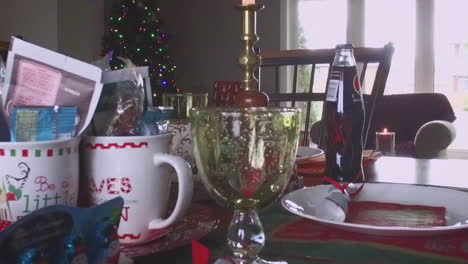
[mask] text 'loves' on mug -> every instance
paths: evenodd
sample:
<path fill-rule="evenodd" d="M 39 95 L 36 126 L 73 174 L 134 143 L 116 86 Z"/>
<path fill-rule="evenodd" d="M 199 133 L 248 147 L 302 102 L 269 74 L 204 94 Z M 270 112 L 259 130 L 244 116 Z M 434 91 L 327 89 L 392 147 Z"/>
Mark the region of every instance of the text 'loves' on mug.
<path fill-rule="evenodd" d="M 83 137 L 82 152 L 83 165 L 85 180 L 84 185 L 88 194 L 88 200 L 93 204 L 99 204 L 118 196 L 124 197 L 124 205 L 118 232 L 121 243 L 132 244 L 145 242 L 151 239 L 152 230 L 165 228 L 170 226 L 184 214 L 190 205 L 193 191 L 193 181 L 190 167 L 184 159 L 169 154 L 169 144 L 174 134 L 166 134 L 154 136 L 128 137 Z M 172 166 L 177 174 L 179 187 L 177 201 L 171 214 L 166 218 L 168 209 L 171 180 L 168 165 Z"/>

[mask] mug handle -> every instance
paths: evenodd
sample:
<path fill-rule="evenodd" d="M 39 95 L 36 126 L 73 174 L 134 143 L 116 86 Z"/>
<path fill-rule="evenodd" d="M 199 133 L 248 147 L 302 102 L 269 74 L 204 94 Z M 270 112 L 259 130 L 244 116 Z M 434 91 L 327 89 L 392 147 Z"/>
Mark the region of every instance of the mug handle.
<path fill-rule="evenodd" d="M 164 219 L 156 219 L 152 220 L 149 224 L 149 229 L 159 229 L 167 227 L 173 224 L 177 220 L 186 212 L 189 207 L 191 203 L 193 191 L 193 183 L 192 172 L 189 164 L 183 159 L 173 155 L 156 153 L 153 158 L 154 165 L 158 167 L 164 164 L 168 164 L 174 168 L 176 172 L 179 184 L 177 201 L 174 209 L 172 213 L 168 218 Z"/>

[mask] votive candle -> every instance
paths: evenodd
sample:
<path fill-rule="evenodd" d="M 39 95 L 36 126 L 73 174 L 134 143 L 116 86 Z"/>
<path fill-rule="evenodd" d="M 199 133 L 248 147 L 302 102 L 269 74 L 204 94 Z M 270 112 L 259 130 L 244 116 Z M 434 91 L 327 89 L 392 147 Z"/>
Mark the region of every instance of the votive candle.
<path fill-rule="evenodd" d="M 376 132 L 375 147 L 376 151 L 382 152 L 384 154 L 394 154 L 395 152 L 395 133 L 393 132 L 389 132 L 387 128 L 384 128 L 382 132 Z"/>

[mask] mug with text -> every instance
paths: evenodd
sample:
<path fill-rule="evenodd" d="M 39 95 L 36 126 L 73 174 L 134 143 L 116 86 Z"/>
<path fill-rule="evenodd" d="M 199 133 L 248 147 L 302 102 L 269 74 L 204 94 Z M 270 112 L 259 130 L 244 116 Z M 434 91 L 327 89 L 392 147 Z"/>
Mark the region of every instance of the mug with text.
<path fill-rule="evenodd" d="M 78 197 L 79 175 L 79 156 L 78 149 L 80 138 L 74 138 L 72 139 L 35 142 L 0 142 L 0 220 L 13 222 L 31 212 L 47 206 L 60 205 L 76 206 Z"/>
<path fill-rule="evenodd" d="M 151 239 L 151 230 L 165 228 L 171 225 L 183 215 L 190 205 L 193 191 L 193 183 L 190 166 L 184 159 L 169 154 L 169 147 L 173 134 L 166 134 L 162 135 L 134 137 L 84 137 L 82 147 L 83 172 L 88 201 L 92 204 L 99 204 L 118 196 L 124 197 L 124 204 L 118 234 L 121 242 L 126 244 L 141 243 Z M 177 201 L 171 214 L 167 217 L 171 179 L 168 165 L 172 166 L 176 172 L 179 184 Z"/>

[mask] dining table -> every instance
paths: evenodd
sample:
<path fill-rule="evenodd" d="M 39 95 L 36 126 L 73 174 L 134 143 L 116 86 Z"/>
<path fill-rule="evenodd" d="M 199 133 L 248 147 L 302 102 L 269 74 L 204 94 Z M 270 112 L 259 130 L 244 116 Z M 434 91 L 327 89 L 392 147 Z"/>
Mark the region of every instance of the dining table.
<path fill-rule="evenodd" d="M 412 237 L 390 237 L 339 230 L 295 215 L 282 208 L 281 203 L 277 201 L 270 206 L 259 211 L 266 235 L 266 244 L 259 256 L 269 260 L 286 260 L 289 264 L 330 263 L 468 263 L 468 229 L 447 235 Z M 468 160 L 456 159 L 417 159 L 409 157 L 381 156 L 365 166 L 364 170 L 367 183 L 391 183 L 441 187 L 454 189 L 458 191 L 468 191 Z M 230 217 L 229 211 L 218 206 L 207 197 L 205 201 L 196 201 L 211 205 L 219 215 L 220 220 L 216 229 L 198 241 L 210 250 L 212 258 L 231 254 L 226 247 L 226 230 Z M 183 246 L 133 259 L 134 263 L 138 264 L 175 263 L 179 264 L 192 263 L 192 249 L 189 241 Z M 314 185 L 323 183 L 320 175 L 304 176 L 306 185 Z M 314 176 L 313 180 L 307 179 Z"/>

